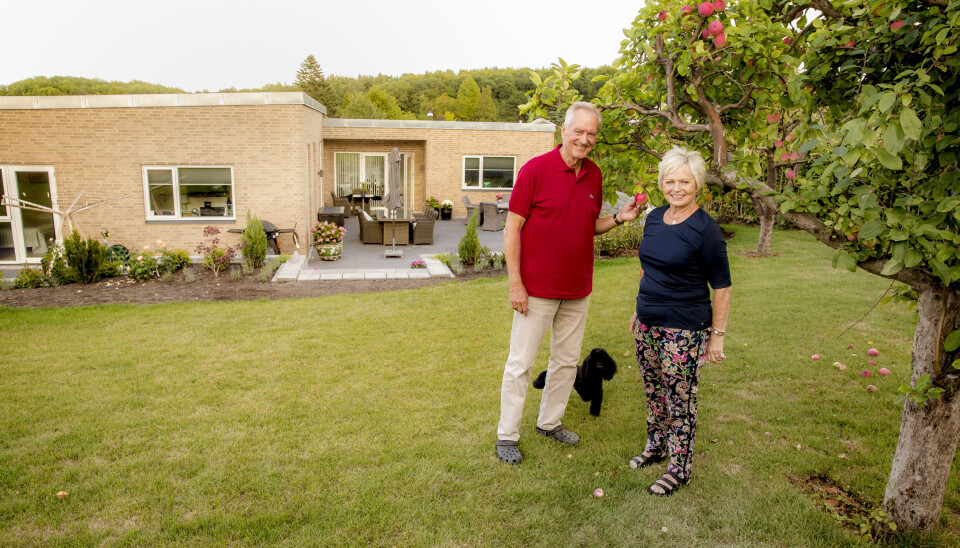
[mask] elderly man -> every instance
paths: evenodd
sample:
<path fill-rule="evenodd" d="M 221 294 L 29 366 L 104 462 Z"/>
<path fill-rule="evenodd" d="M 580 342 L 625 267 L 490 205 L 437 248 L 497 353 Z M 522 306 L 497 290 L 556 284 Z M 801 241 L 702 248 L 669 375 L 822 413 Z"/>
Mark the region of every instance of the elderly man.
<path fill-rule="evenodd" d="M 602 202 L 602 177 L 598 166 L 586 157 L 595 146 L 602 115 L 592 103 L 578 102 L 570 106 L 561 129 L 562 143 L 557 148 L 526 163 L 521 170 L 511 195 L 504 236 L 510 288 L 510 302 L 514 311 L 509 354 L 505 365 L 501 393 L 501 410 L 496 451 L 501 462 L 518 465 L 523 459 L 518 446 L 519 430 L 531 368 L 547 330 L 552 329 L 550 354 L 546 385 L 543 391 L 536 431 L 559 442 L 572 445 L 578 443 L 579 436 L 563 427 L 561 422 L 575 379 L 592 285 L 594 237 L 637 217 L 642 207 L 632 202 L 613 216 L 599 218 Z"/>

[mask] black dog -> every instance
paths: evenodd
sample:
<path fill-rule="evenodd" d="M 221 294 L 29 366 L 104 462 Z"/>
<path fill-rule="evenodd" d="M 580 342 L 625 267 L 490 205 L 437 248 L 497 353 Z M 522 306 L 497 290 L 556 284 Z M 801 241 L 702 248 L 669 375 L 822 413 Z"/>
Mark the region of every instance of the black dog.
<path fill-rule="evenodd" d="M 590 414 L 599 417 L 603 398 L 603 389 L 602 382 L 613 378 L 617 370 L 616 362 L 603 348 L 594 348 L 578 367 L 574 387 L 584 402 L 591 402 L 590 409 Z M 546 383 L 547 372 L 543 371 L 535 378 L 532 384 L 535 389 L 543 389 Z"/>

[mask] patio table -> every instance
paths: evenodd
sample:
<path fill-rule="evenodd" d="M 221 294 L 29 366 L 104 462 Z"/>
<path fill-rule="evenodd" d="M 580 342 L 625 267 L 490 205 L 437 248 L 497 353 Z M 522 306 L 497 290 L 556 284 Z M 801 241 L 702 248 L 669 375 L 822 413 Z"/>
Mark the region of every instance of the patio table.
<path fill-rule="evenodd" d="M 396 243 L 398 245 L 408 245 L 409 241 L 410 225 L 417 219 L 409 218 L 399 218 L 395 219 L 389 218 L 378 218 L 377 221 L 383 226 L 383 244 L 388 246 L 393 244 L 395 233 Z M 393 223 L 396 223 L 395 232 Z"/>

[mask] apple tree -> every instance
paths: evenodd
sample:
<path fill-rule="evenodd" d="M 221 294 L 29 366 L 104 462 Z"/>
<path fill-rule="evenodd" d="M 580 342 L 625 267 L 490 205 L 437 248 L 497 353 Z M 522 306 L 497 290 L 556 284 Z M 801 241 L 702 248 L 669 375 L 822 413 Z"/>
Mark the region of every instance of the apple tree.
<path fill-rule="evenodd" d="M 709 152 L 708 184 L 747 193 L 765 216 L 777 212 L 836 251 L 835 264 L 851 270 L 858 268 L 903 284 L 900 292 L 917 299 L 918 317 L 913 345 L 910 383 L 901 387 L 904 402 L 899 440 L 885 494 L 884 507 L 901 530 L 926 530 L 937 523 L 960 434 L 960 174 L 956 149 L 960 139 L 960 121 L 957 47 L 960 40 L 960 0 L 840 0 L 734 2 L 701 18 L 698 5 L 687 10 L 671 0 L 643 8 L 623 40 L 616 74 L 608 80 L 596 100 L 605 115 L 597 150 L 610 187 L 622 187 L 624 178 L 645 177 L 664 149 L 675 143 Z M 537 84 L 527 111 L 562 106 L 574 98 L 562 82 L 573 70 L 567 68 Z M 721 22 L 723 39 L 708 36 L 714 20 Z"/>
<path fill-rule="evenodd" d="M 736 188 L 743 180 L 761 180 L 776 189 L 783 165 L 798 161 L 775 143 L 792 140 L 791 130 L 799 123 L 787 113 L 799 113 L 805 96 L 793 77 L 801 61 L 790 37 L 797 33 L 779 14 L 750 1 L 726 5 L 723 0 L 683 6 L 679 0 L 671 0 L 643 8 L 625 35 L 614 76 L 597 76 L 606 80 L 595 101 L 605 116 L 595 155 L 604 172 L 607 191 L 633 186 L 637 173 L 642 187 L 650 194 L 659 194 L 650 175 L 664 152 L 676 143 L 707 151 L 708 182 L 724 189 Z M 549 117 L 551 111 L 580 98 L 569 82 L 579 75 L 579 67 L 562 62 L 554 67 L 554 74 L 543 80 L 536 76 L 531 101 L 520 108 L 532 116 Z M 767 255 L 778 208 L 774 200 L 751 197 L 762 226 L 757 254 Z"/>
<path fill-rule="evenodd" d="M 807 140 L 802 147 L 823 152 L 799 167 L 797 183 L 779 197 L 785 216 L 836 250 L 835 263 L 851 269 L 858 268 L 907 284 L 905 290 L 917 298 L 918 319 L 912 354 L 911 385 L 902 387 L 905 396 L 899 440 L 885 494 L 885 508 L 901 528 L 926 529 L 937 523 L 960 432 L 960 360 L 960 176 L 956 146 L 960 141 L 960 111 L 956 107 L 960 62 L 956 54 L 960 33 L 960 0 L 877 0 L 838 3 L 810 22 L 800 40 L 805 46 L 804 71 L 795 79 L 813 94 L 807 108 Z"/>

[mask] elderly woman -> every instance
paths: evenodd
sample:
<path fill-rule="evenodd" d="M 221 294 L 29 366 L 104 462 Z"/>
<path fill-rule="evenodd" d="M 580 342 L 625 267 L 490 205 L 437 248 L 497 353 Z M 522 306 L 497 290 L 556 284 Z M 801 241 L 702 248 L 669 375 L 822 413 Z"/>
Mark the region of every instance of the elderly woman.
<path fill-rule="evenodd" d="M 705 359 L 717 364 L 724 360 L 723 343 L 729 309 L 731 281 L 724 240 L 717 222 L 697 206 L 697 198 L 704 184 L 706 167 L 699 152 L 674 147 L 664 155 L 659 165 L 658 183 L 668 205 L 654 209 L 647 217 L 643 239 L 639 249 L 641 272 L 635 312 L 630 321 L 630 328 L 635 338 L 638 363 L 643 375 L 647 410 L 647 440 L 643 452 L 630 460 L 630 468 L 640 468 L 669 459 L 668 471 L 648 489 L 652 495 L 668 496 L 690 481 L 696 432 L 697 396 L 700 369 Z M 714 289 L 712 304 L 708 284 Z"/>

